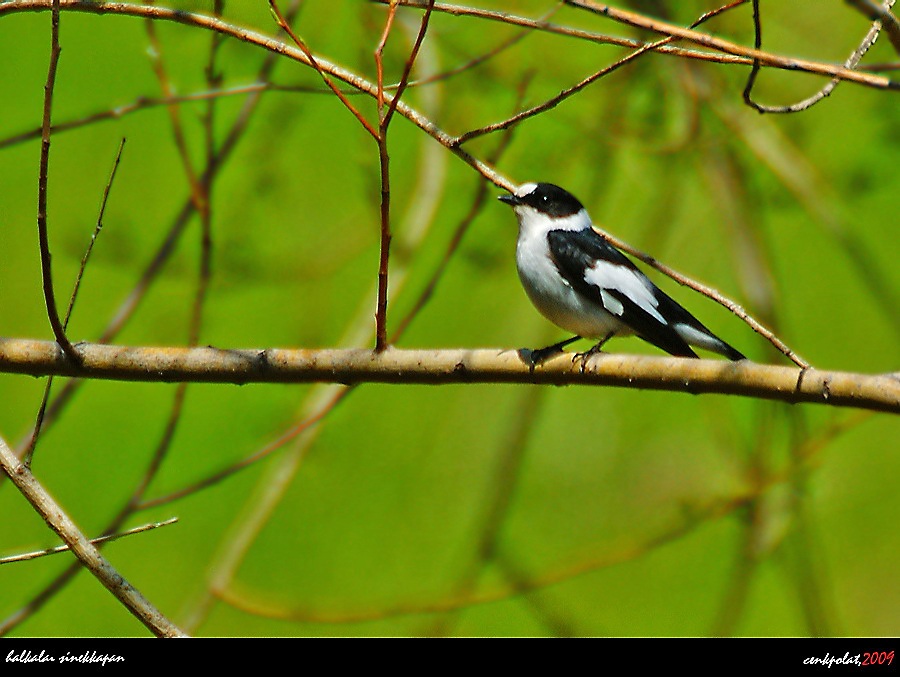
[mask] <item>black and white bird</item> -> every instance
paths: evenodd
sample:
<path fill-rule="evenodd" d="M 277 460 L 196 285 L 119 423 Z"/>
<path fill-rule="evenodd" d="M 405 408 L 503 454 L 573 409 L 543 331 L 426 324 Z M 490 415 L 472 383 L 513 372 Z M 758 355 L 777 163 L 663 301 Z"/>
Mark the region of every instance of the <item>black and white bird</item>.
<path fill-rule="evenodd" d="M 614 336 L 635 335 L 674 356 L 697 358 L 691 346 L 699 347 L 722 355 L 731 360 L 743 360 L 745 356 L 715 335 L 677 302 L 661 290 L 624 255 L 593 229 L 590 217 L 578 199 L 560 187 L 547 183 L 524 183 L 513 194 L 500 196 L 500 200 L 512 206 L 519 223 L 516 258 L 519 277 L 530 300 L 548 320 L 577 336 L 537 351 L 530 351 L 532 367 L 581 337 L 600 340 L 585 356 L 598 352 L 605 342 Z"/>

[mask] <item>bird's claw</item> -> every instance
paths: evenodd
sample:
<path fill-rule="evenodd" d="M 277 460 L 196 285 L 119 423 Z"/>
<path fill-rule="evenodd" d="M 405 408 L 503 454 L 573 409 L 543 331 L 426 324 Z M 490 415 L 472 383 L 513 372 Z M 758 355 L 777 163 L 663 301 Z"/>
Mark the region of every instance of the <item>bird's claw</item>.
<path fill-rule="evenodd" d="M 574 364 L 576 360 L 581 359 L 581 371 L 583 374 L 586 370 L 587 361 L 594 355 L 602 353 L 602 346 L 614 335 L 610 333 L 588 350 L 582 353 L 576 353 L 573 355 L 572 362 Z"/>
<path fill-rule="evenodd" d="M 573 354 L 572 361 L 573 366 L 579 359 L 581 363 L 580 369 L 583 374 L 586 370 L 586 366 L 588 361 L 593 355 L 602 353 L 602 351 L 599 347 L 595 346 L 587 351 Z"/>

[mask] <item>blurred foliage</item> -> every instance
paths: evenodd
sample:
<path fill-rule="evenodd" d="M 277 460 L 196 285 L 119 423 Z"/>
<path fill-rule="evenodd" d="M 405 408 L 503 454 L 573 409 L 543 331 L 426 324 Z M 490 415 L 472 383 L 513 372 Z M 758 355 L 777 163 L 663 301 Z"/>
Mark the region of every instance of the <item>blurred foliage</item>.
<path fill-rule="evenodd" d="M 587 388 L 363 386 L 350 390 L 321 420 L 260 461 L 205 489 L 130 515 L 128 526 L 178 516 L 179 524 L 116 541 L 103 549 L 117 569 L 174 621 L 199 635 L 896 635 L 900 632 L 898 419 L 724 397 Z M 816 367 L 883 373 L 900 365 L 900 277 L 897 216 L 900 97 L 845 82 L 825 101 L 795 116 L 761 116 L 740 101 L 748 69 L 649 53 L 546 113 L 517 125 L 496 167 L 515 181 L 548 180 L 571 189 L 609 231 L 741 303 Z M 212 186 L 212 274 L 199 342 L 224 347 L 373 345 L 374 282 L 378 263 L 378 154 L 371 139 L 311 70 L 280 59 L 265 94 Z M 68 333 L 73 340 L 97 340 L 156 252 L 189 195 L 166 106 L 144 105 L 135 112 L 56 133 L 51 148 L 49 219 L 56 289 L 65 300 L 90 237 L 119 141 L 128 141 Z M 35 473 L 88 535 L 101 532 L 144 478 L 165 429 L 178 385 L 84 382 L 37 444 Z M 429 299 L 397 343 L 406 347 L 538 347 L 563 337 L 527 303 L 513 263 L 515 221 L 489 192 Z M 480 191 L 481 176 L 400 117 L 391 126 L 393 249 L 388 334 L 416 304 Z M 265 448 L 340 391 L 339 386 L 189 386 L 172 442 L 147 497 L 167 496 Z M 438 82 L 409 89 L 404 98 L 452 134 L 481 127 L 542 101 L 627 53 L 623 48 L 534 32 L 484 62 Z M 60 124 L 162 94 L 150 64 L 146 23 L 136 18 L 64 13 L 53 121 Z M 41 290 L 35 223 L 39 141 L 32 139 L 0 147 L 0 335 L 50 338 Z M 49 48 L 49 13 L 13 13 L 0 18 L 1 142 L 39 127 Z M 185 345 L 197 284 L 202 231 L 196 215 L 116 343 Z M 764 48 L 776 53 L 842 63 L 866 32 L 868 23 L 843 2 L 764 3 Z M 369 3 L 308 1 L 300 11 L 296 30 L 315 52 L 374 80 L 373 52 L 383 29 L 386 8 Z M 11 635 L 143 635 L 146 631 L 90 576 L 81 572 Z M 510 39 L 520 28 L 434 13 L 414 77 L 451 71 Z M 205 91 L 211 35 L 201 30 L 161 22 L 155 26 L 169 83 L 181 96 Z M 11 554 L 56 545 L 55 538 L 8 482 L 1 482 L 0 553 Z M 72 560 L 65 554 L 0 568 L 0 619 L 9 617 L 43 590 Z M 785 361 L 728 311 L 665 280 L 658 280 L 719 334 L 757 361 Z M 0 374 L 0 433 L 14 445 L 29 433 L 45 382 Z M 224 89 L 252 84 L 267 53 L 226 39 L 215 57 Z M 823 78 L 763 69 L 755 95 L 765 103 L 793 103 L 824 85 Z M 387 46 L 386 82 L 398 79 L 422 13 L 402 9 Z M 195 168 L 203 168 L 208 101 L 191 101 L 177 109 Z M 227 1 L 225 19 L 272 35 L 277 31 L 265 1 Z M 715 3 L 634 1 L 631 8 L 686 26 Z M 749 3 L 714 20 L 702 29 L 748 46 L 753 39 Z M 214 99 L 214 144 L 222 143 L 248 95 L 235 94 Z M 642 33 L 565 7 L 552 21 L 627 37 Z M 555 3 L 494 1 L 479 4 L 539 17 Z M 466 145 L 480 159 L 496 153 L 505 136 L 499 132 Z M 898 60 L 882 39 L 863 63 Z M 619 340 L 610 350 L 654 352 L 636 340 Z M 170 2 L 177 8 L 210 13 L 212 2 Z M 352 101 L 373 120 L 375 102 L 355 95 Z"/>

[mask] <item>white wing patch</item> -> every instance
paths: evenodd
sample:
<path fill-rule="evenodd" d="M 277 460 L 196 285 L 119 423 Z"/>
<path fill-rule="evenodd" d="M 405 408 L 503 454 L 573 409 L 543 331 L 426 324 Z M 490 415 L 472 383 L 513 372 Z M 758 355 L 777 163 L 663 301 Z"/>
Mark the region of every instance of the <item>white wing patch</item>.
<path fill-rule="evenodd" d="M 597 260 L 594 265 L 584 271 L 584 280 L 590 284 L 599 288 L 602 302 L 608 311 L 618 316 L 622 315 L 624 311 L 624 305 L 604 290 L 615 290 L 625 296 L 663 325 L 668 324 L 664 317 L 657 311 L 658 301 L 648 280 L 640 273 L 625 266 L 601 260 Z"/>
<path fill-rule="evenodd" d="M 602 303 L 607 310 L 617 316 L 622 316 L 624 312 L 624 305 L 617 299 L 610 295 L 606 289 L 601 289 L 600 292 Z"/>

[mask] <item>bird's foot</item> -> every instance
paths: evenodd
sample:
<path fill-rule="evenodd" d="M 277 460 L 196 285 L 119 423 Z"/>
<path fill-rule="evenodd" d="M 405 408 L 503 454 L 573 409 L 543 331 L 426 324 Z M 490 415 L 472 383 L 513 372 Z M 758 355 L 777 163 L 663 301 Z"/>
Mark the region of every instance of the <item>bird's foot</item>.
<path fill-rule="evenodd" d="M 587 351 L 580 353 L 575 353 L 572 358 L 572 362 L 574 365 L 576 361 L 580 360 L 581 364 L 581 372 L 585 373 L 587 361 L 594 355 L 602 353 L 602 347 L 614 334 L 610 333 Z"/>
<path fill-rule="evenodd" d="M 595 345 L 587 351 L 573 354 L 572 359 L 572 365 L 580 361 L 581 365 L 581 371 L 583 374 L 586 370 L 586 366 L 588 361 L 592 356 L 603 352 L 599 346 Z"/>

